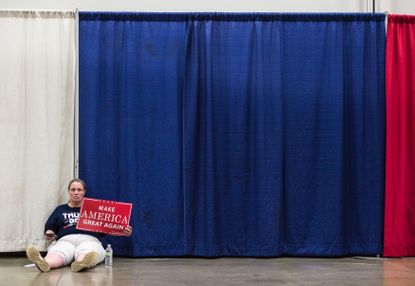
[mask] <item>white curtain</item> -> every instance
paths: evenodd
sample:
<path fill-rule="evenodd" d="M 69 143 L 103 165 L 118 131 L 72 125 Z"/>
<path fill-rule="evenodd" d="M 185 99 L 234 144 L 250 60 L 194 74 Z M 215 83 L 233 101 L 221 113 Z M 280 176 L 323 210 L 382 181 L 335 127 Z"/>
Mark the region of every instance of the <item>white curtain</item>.
<path fill-rule="evenodd" d="M 28 244 L 35 244 L 44 250 L 43 227 L 48 216 L 59 203 L 63 203 L 67 198 L 66 184 L 74 176 L 74 114 L 75 92 L 75 41 L 74 34 L 75 16 L 74 12 L 30 12 L 0 11 L 0 185 L 0 252 L 23 251 Z"/>

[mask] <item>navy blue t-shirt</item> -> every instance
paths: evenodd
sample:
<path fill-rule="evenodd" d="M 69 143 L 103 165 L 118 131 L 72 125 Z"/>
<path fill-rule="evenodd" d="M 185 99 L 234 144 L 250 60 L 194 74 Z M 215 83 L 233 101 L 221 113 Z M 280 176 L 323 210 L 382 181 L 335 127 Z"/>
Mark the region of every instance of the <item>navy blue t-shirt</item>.
<path fill-rule="evenodd" d="M 52 230 L 57 236 L 56 240 L 64 236 L 72 234 L 85 234 L 93 236 L 99 239 L 106 235 L 104 234 L 80 230 L 76 229 L 76 227 L 79 217 L 80 207 L 71 207 L 67 204 L 63 204 L 58 206 L 49 217 L 45 225 L 45 232 L 48 230 Z"/>

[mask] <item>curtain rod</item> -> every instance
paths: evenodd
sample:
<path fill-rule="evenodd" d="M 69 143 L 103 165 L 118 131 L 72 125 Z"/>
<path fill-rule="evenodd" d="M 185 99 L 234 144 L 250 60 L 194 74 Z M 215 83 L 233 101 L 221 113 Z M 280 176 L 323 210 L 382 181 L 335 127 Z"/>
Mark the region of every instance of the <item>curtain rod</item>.
<path fill-rule="evenodd" d="M 0 9 L 0 12 L 18 12 L 35 13 L 41 13 L 46 12 L 44 13 L 55 12 L 61 12 L 66 13 L 70 12 L 74 13 L 78 10 L 77 9 L 69 10 L 55 9 L 57 10 L 47 9 L 43 10 L 33 9 Z"/>

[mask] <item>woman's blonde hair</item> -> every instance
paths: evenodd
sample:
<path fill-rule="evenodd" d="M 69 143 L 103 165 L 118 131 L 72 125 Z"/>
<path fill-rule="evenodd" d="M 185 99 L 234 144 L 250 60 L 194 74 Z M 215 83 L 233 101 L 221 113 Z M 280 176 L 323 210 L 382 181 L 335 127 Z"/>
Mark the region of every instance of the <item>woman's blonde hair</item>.
<path fill-rule="evenodd" d="M 75 178 L 71 180 L 68 185 L 68 192 L 70 189 L 70 187 L 72 183 L 76 182 L 80 183 L 83 187 L 86 192 L 86 184 L 83 180 L 78 178 Z"/>

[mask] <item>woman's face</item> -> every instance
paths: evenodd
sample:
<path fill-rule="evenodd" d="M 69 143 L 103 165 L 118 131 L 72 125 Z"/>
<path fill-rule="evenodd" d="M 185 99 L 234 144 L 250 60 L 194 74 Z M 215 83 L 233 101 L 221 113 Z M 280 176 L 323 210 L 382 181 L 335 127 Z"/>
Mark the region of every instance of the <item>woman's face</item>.
<path fill-rule="evenodd" d="M 82 184 L 78 182 L 73 182 L 70 186 L 69 191 L 68 189 L 69 197 L 69 201 L 75 205 L 80 205 L 85 194 L 85 191 Z"/>

